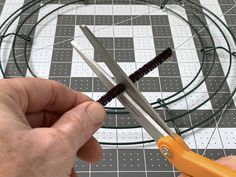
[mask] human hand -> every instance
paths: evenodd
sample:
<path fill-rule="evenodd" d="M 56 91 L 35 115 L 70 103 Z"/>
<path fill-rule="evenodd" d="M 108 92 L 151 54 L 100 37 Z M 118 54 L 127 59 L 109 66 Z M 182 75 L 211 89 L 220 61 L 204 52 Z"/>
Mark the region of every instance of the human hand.
<path fill-rule="evenodd" d="M 217 160 L 216 161 L 221 164 L 228 167 L 236 170 L 236 156 L 227 156 L 229 157 L 224 157 Z M 179 175 L 181 176 L 177 176 L 180 177 L 184 177 L 184 175 Z"/>
<path fill-rule="evenodd" d="M 2 79 L 0 82 L 0 177 L 60 177 L 77 176 L 72 169 L 77 155 L 83 160 L 89 162 L 93 162 L 99 159 L 101 155 L 101 148 L 98 142 L 92 136 L 102 125 L 104 120 L 105 112 L 102 106 L 81 93 L 71 90 L 56 82 L 42 79 L 14 79 L 8 80 Z"/>

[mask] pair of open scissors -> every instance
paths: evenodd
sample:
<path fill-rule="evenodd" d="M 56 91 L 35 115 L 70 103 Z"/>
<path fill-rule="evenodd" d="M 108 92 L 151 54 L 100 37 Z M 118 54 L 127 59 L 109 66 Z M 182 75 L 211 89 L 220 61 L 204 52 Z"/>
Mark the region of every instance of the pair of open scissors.
<path fill-rule="evenodd" d="M 114 81 L 93 59 L 86 55 L 82 48 L 74 41 L 71 42 L 75 50 L 79 53 L 82 58 L 94 72 L 107 88 L 111 89 L 119 83 L 123 84 L 125 91 L 117 97 L 118 99 L 130 113 L 138 122 L 150 135 L 157 142 L 157 146 L 166 159 L 187 177 L 236 177 L 236 171 L 200 155 L 192 151 L 184 141 L 181 137 L 171 131 L 167 125 L 155 110 L 148 102 L 138 89 L 137 89 L 133 83 L 110 55 L 93 34 L 86 26 L 80 26 L 82 31 L 96 50 L 102 54 L 105 59 L 105 63 L 115 77 L 117 82 Z"/>

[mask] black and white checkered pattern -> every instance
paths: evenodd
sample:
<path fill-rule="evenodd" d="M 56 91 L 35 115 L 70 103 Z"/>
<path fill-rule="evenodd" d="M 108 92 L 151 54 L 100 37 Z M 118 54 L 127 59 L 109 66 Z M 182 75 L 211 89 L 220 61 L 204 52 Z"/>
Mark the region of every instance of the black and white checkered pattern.
<path fill-rule="evenodd" d="M 79 25 L 85 24 L 91 29 L 109 52 L 128 75 L 132 73 L 167 47 L 175 49 L 173 57 L 168 61 L 139 81 L 137 86 L 151 103 L 159 98 L 163 99 L 181 90 L 193 79 L 201 65 L 202 61 L 201 44 L 190 27 L 170 12 L 161 10 L 154 5 L 139 3 L 133 0 L 89 0 L 87 5 L 82 4 L 70 5 L 54 13 L 40 23 L 33 33 L 33 44 L 29 45 L 27 52 L 32 52 L 29 56 L 29 63 L 36 76 L 58 81 L 73 89 L 81 91 L 96 100 L 104 94 L 107 90 L 101 82 L 70 45 L 72 39 L 76 40 L 85 50 L 92 57 L 112 76 L 103 62 L 104 58 L 95 51 L 79 29 Z M 146 145 L 114 147 L 105 147 L 103 159 L 96 164 L 91 165 L 80 162 L 76 164 L 76 170 L 80 171 L 80 177 L 118 177 L 134 176 L 139 177 L 152 177 L 156 176 L 171 177 L 178 174 L 174 168 L 167 162 L 155 148 L 154 144 Z M 198 152 L 202 153 L 214 131 L 214 135 L 209 144 L 206 156 L 215 159 L 224 155 L 235 154 L 236 116 L 235 99 L 232 104 L 223 115 L 215 132 L 216 121 L 214 120 L 192 134 L 187 134 L 185 138 L 190 147 Z M 170 113 L 160 108 L 157 112 L 166 119 L 180 115 L 192 109 L 211 96 L 224 78 L 227 70 L 228 64 L 225 53 L 221 51 L 217 51 L 216 61 L 208 78 L 202 85 L 191 94 L 179 101 L 169 105 Z M 184 129 L 196 124 L 213 113 L 217 111 L 236 85 L 236 64 L 234 59 L 231 74 L 223 87 L 215 97 L 195 111 L 184 116 L 175 122 L 177 126 Z M 100 141 L 115 142 L 140 141 L 151 137 L 141 128 L 129 130 L 117 130 L 101 129 L 95 135 Z M 231 30 L 236 33 L 235 0 L 216 0 L 206 1 L 195 1 L 207 7 L 225 20 Z M 7 77 L 21 77 L 12 59 L 13 53 L 10 45 L 5 47 L 1 54 Z M 30 18 L 20 31 L 27 34 L 34 24 L 47 13 L 68 1 L 59 0 L 48 5 Z M 112 115 L 108 114 L 105 125 L 116 126 L 139 125 L 129 114 Z M 12 0 L 6 0 L 6 2 L 0 1 L 0 9 L 2 9 L 1 22 L 26 1 L 20 0 L 16 3 Z M 26 76 L 31 76 L 25 63 L 22 51 L 25 41 L 17 38 L 16 51 L 17 61 L 22 72 Z M 167 6 L 184 16 L 199 32 L 203 27 L 190 12 L 186 12 L 174 5 Z M 203 77 L 207 75 L 213 59 L 209 54 L 207 60 L 197 80 L 187 89 L 180 93 L 180 97 L 199 83 Z M 199 33 L 204 39 L 204 44 L 212 45 L 208 34 L 204 30 Z M 215 43 L 220 44 L 221 38 L 214 28 L 209 28 L 214 35 Z M 29 12 L 25 12 L 15 25 L 19 25 Z M 198 15 L 206 25 L 211 23 L 202 15 Z M 122 106 L 115 99 L 109 106 Z M 40 4 L 37 4 L 34 8 L 38 7 L 48 1 L 44 1 Z M 170 127 L 174 126 L 168 123 Z"/>

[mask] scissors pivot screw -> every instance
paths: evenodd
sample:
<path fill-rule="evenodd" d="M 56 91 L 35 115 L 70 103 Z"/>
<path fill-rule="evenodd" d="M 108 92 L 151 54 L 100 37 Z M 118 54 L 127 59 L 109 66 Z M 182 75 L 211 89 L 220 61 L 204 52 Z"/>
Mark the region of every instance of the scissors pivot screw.
<path fill-rule="evenodd" d="M 163 155 L 170 158 L 171 157 L 172 157 L 171 151 L 166 147 L 165 146 L 161 148 L 161 151 Z"/>

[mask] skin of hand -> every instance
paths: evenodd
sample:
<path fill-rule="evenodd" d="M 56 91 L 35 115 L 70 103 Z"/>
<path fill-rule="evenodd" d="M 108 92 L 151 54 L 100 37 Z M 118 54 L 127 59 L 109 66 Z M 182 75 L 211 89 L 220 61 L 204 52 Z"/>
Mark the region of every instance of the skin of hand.
<path fill-rule="evenodd" d="M 2 79 L 0 82 L 0 177 L 75 177 L 76 175 L 73 169 L 74 163 L 77 155 L 81 159 L 87 162 L 95 162 L 101 157 L 102 151 L 100 146 L 96 139 L 91 136 L 102 126 L 105 115 L 105 110 L 101 105 L 81 93 L 69 89 L 58 82 L 41 79 Z"/>
<path fill-rule="evenodd" d="M 215 161 L 223 165 L 233 169 L 236 170 L 236 156 L 226 156 L 228 157 L 224 157 L 217 160 Z M 179 175 L 181 176 L 177 176 L 180 177 L 184 177 L 184 175 Z"/>

